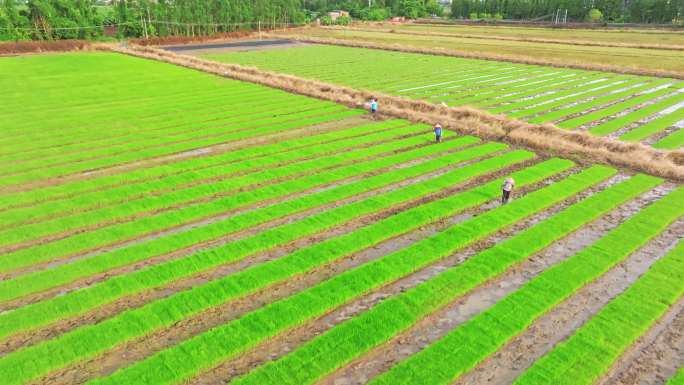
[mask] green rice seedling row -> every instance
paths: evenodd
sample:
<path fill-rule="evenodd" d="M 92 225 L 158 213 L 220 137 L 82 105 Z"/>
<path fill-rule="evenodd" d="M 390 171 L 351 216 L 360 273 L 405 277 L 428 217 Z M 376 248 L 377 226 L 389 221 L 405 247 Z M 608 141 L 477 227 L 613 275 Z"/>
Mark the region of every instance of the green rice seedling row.
<path fill-rule="evenodd" d="M 590 131 L 598 135 L 605 135 L 623 128 L 637 129 L 628 118 L 611 123 L 623 111 L 650 116 L 656 115 L 662 111 L 652 108 L 643 113 L 638 112 L 672 90 L 676 80 L 548 67 L 419 54 L 327 45 L 306 45 L 287 49 L 204 54 L 205 58 L 261 68 L 361 89 L 456 106 L 470 104 L 495 112 L 537 123 L 560 121 L 562 127 L 573 130 L 596 121 L 610 126 Z M 662 131 L 675 122 L 648 131 L 650 136 Z M 580 81 L 558 82 L 559 79 L 571 79 L 576 75 Z M 393 68 L 389 73 L 381 69 L 387 67 Z M 558 85 L 546 87 L 546 81 Z"/>
<path fill-rule="evenodd" d="M 613 362 L 664 314 L 684 293 L 684 286 L 679 284 L 684 278 L 684 241 L 680 241 L 679 245 L 658 261 L 630 287 L 607 305 L 587 323 L 577 330 L 575 334 L 557 346 L 537 362 L 515 381 L 515 385 L 546 383 L 582 385 L 594 383 L 601 375 L 609 369 Z M 649 297 L 648 302 L 642 300 Z"/>
<path fill-rule="evenodd" d="M 348 302 L 356 297 L 418 270 L 468 245 L 564 199 L 606 177 L 595 175 L 593 171 L 589 171 L 540 190 L 506 207 L 495 209 L 488 215 L 483 215 L 457 225 L 435 236 L 429 237 L 406 248 L 334 277 L 295 295 L 271 304 L 225 325 L 201 334 L 101 380 L 94 380 L 92 384 L 112 384 L 125 383 L 134 378 L 142 384 L 157 384 L 178 383 L 203 368 L 195 363 L 182 366 L 176 364 L 194 358 L 201 348 L 202 361 L 207 365 L 231 358 L 247 348 L 323 314 L 332 308 Z M 174 372 L 160 370 L 173 362 Z M 263 326 L 257 329 L 249 326 L 255 322 Z"/>
<path fill-rule="evenodd" d="M 7 97 L 0 110 L 0 215 L 0 383 L 10 385 L 49 383 L 53 385 L 223 383 L 270 385 L 328 383 L 448 384 L 494 354 L 544 314 L 647 244 L 675 244 L 684 219 L 684 190 L 678 183 L 605 166 L 568 160 L 474 137 L 456 135 L 446 126 L 442 142 L 436 142 L 430 126 L 368 114 L 364 111 L 155 61 L 105 51 L 0 57 L 0 84 Z M 498 62 L 318 45 L 302 45 L 258 52 L 224 52 L 210 57 L 388 94 L 452 105 L 474 105 L 496 112 L 543 121 L 560 121 L 568 130 L 599 126 L 597 132 L 641 133 L 643 142 L 675 146 L 680 139 L 678 80 Z M 677 251 L 663 247 L 650 271 L 573 332 L 518 380 L 542 373 L 541 384 L 572 378 L 587 384 L 606 375 L 633 341 L 648 332 L 683 291 Z M 377 349 L 390 348 L 407 333 L 428 333 L 421 326 L 471 294 L 509 276 L 508 272 L 523 278 L 502 300 L 475 310 L 462 324 L 424 342 L 408 339 L 415 354 L 366 377 Z M 552 247 L 560 262 L 530 267 Z M 606 350 L 598 360 L 584 360 L 587 351 Z M 510 202 L 501 192 L 514 179 Z M 577 241 L 587 245 L 568 252 L 564 246 Z M 346 373 L 359 362 L 359 373 Z M 579 375 L 564 375 L 569 366 Z"/>
<path fill-rule="evenodd" d="M 134 188 L 147 190 L 153 195 L 139 200 L 128 200 L 124 203 L 111 207 L 103 207 L 105 201 L 97 199 L 98 209 L 73 215 L 11 228 L 0 232 L 0 245 L 9 245 L 32 239 L 36 239 L 50 234 L 63 232 L 72 228 L 97 224 L 103 221 L 114 222 L 138 214 L 147 212 L 154 213 L 162 209 L 191 204 L 201 199 L 211 198 L 216 195 L 226 195 L 254 185 L 263 184 L 293 175 L 298 175 L 335 166 L 334 162 L 349 155 L 352 151 L 346 154 L 297 162 L 295 156 L 310 155 L 294 153 L 287 157 L 274 156 L 264 160 L 239 162 L 217 169 L 211 169 L 204 173 L 194 173 L 192 177 L 201 177 L 212 182 L 186 188 L 179 188 L 160 197 L 153 193 L 158 190 L 153 183 L 147 183 L 140 186 L 127 186 L 130 190 Z M 354 138 L 357 143 L 380 143 L 384 140 L 417 133 L 421 127 L 411 126 L 393 132 L 366 135 L 363 139 Z M 424 143 L 424 139 L 409 138 L 404 140 L 398 140 L 379 151 L 387 152 Z M 316 147 L 322 152 L 332 152 L 351 147 L 352 143 L 344 142 Z M 179 186 L 190 181 L 181 175 L 164 181 Z M 40 208 L 34 206 L 32 212 L 21 212 L 18 216 L 32 218 L 41 213 Z M 263 169 L 278 161 L 291 161 L 282 167 L 270 167 L 266 178 Z M 75 199 L 70 199 L 71 209 L 88 207 Z M 367 157 L 376 155 L 375 148 L 357 150 Z M 110 191 L 102 191 L 97 195 L 106 195 L 110 198 L 121 198 L 111 195 Z M 234 176 L 238 171 L 250 171 L 247 175 Z"/>
<path fill-rule="evenodd" d="M 535 277 L 522 287 L 498 302 L 490 308 L 457 328 L 435 343 L 386 372 L 371 383 L 376 384 L 410 384 L 419 381 L 425 384 L 448 384 L 492 354 L 514 336 L 525 330 L 539 317 L 581 288 L 602 275 L 656 236 L 672 222 L 684 214 L 684 188 L 680 188 L 665 197 L 642 210 L 592 245 Z"/>
<path fill-rule="evenodd" d="M 370 146 L 377 142 L 419 133 L 420 127 L 406 126 L 406 122 L 396 121 L 383 123 L 363 125 L 339 131 L 328 132 L 284 141 L 274 145 L 256 146 L 244 148 L 204 159 L 193 158 L 183 164 L 177 161 L 172 169 L 175 173 L 162 179 L 145 179 L 116 186 L 109 186 L 93 191 L 94 180 L 88 184 L 88 190 L 76 195 L 77 190 L 72 189 L 69 195 L 50 195 L 51 200 L 41 203 L 37 197 L 31 201 L 27 194 L 16 194 L 12 199 L 17 207 L 4 210 L 0 223 L 0 229 L 29 220 L 33 223 L 76 211 L 82 211 L 140 197 L 141 186 L 151 194 L 161 193 L 171 188 L 188 187 L 206 180 L 241 175 L 268 167 L 275 167 L 293 162 L 307 160 L 315 156 L 322 156 L 331 154 L 342 149 L 350 150 L 359 147 Z M 26 203 L 16 203 L 22 197 L 26 197 Z M 113 178 L 101 178 L 110 184 Z M 162 166 L 158 169 L 169 170 L 169 166 Z M 148 169 L 145 174 L 151 176 L 152 172 Z"/>
<path fill-rule="evenodd" d="M 385 342 L 440 307 L 464 294 L 556 241 L 628 200 L 653 187 L 658 181 L 648 177 L 636 177 L 593 196 L 549 218 L 500 244 L 470 258 L 465 262 L 400 295 L 383 302 L 369 311 L 338 326 L 277 361 L 263 366 L 233 383 L 242 385 L 270 383 L 276 381 L 286 384 L 309 384 L 335 370 L 373 347 Z M 287 368 L 298 368 L 292 376 Z"/>
<path fill-rule="evenodd" d="M 322 174 L 313 174 L 261 188 L 214 200 L 207 203 L 169 212 L 116 226 L 116 232 L 109 228 L 96 229 L 85 234 L 78 234 L 68 238 L 42 246 L 37 246 L 10 253 L 5 265 L 10 266 L 24 266 L 31 257 L 34 263 L 55 258 L 54 254 L 37 254 L 35 250 L 55 250 L 63 255 L 68 250 L 77 252 L 88 246 L 93 247 L 101 246 L 105 242 L 112 242 L 124 237 L 139 236 L 153 229 L 161 230 L 192 221 L 223 213 L 261 201 L 308 190 L 352 177 L 359 176 L 439 153 L 449 149 L 456 149 L 478 140 L 469 136 L 462 139 L 446 142 L 444 146 L 428 146 L 378 159 L 341 167 Z M 351 197 L 357 194 L 374 190 L 413 177 L 436 171 L 445 165 L 425 161 L 410 168 L 396 169 L 340 186 L 304 196 L 298 199 L 285 201 L 239 214 L 222 221 L 215 222 L 212 226 L 225 235 L 226 226 L 235 231 L 281 217 Z M 55 279 L 64 281 L 69 277 L 56 271 L 73 268 L 70 263 L 46 271 L 25 275 L 13 280 L 0 282 L 0 288 L 4 285 L 25 287 L 26 292 L 11 290 L 0 290 L 0 302 L 48 287 L 54 283 L 41 277 L 45 274 L 55 275 Z M 120 257 L 113 258 L 110 254 L 99 254 L 92 257 L 75 261 L 76 266 L 86 264 L 90 270 L 99 264 L 120 263 L 124 260 Z M 166 242 L 168 248 L 174 244 L 167 238 L 156 238 L 154 242 Z M 33 282 L 30 286 L 11 282 L 17 281 Z M 141 258 L 143 254 L 135 253 L 128 258 Z M 455 153 L 446 158 L 460 158 L 461 154 Z M 142 243 L 130 246 L 136 248 L 146 244 Z M 205 230 L 201 233 L 206 236 L 212 233 Z M 95 234 L 103 234 L 97 238 L 90 238 Z M 339 156 L 355 155 L 351 152 Z M 113 253 L 121 253 L 121 249 L 117 249 Z M 183 232 L 170 235 L 180 236 Z"/>
<path fill-rule="evenodd" d="M 0 338 L 14 332 L 46 323 L 56 317 L 73 315 L 119 297 L 161 285 L 222 264 L 244 258 L 250 254 L 269 247 L 275 242 L 297 236 L 303 232 L 326 228 L 349 221 L 351 212 L 356 217 L 410 200 L 415 200 L 451 185 L 461 183 L 470 178 L 503 168 L 529 158 L 529 153 L 518 152 L 509 154 L 501 158 L 493 158 L 454 170 L 434 179 L 408 186 L 378 197 L 373 197 L 331 210 L 242 240 L 167 263 L 144 269 L 134 273 L 117 277 L 90 288 L 19 309 L 0 316 L 3 325 L 0 329 Z M 435 220 L 436 211 L 430 207 L 437 205 L 446 206 L 439 213 L 440 218 L 493 199 L 497 181 L 434 204 L 426 204 L 389 218 L 365 229 L 350 233 L 339 240 L 335 239 L 315 245 L 313 250 L 328 250 L 327 258 L 332 258 L 350 246 L 358 247 L 374 240 L 378 242 Z M 278 260 L 275 265 L 288 264 L 287 259 Z M 331 251 L 328 243 L 335 245 L 340 249 Z M 406 217 L 413 220 L 399 225 Z M 386 232 L 379 232 L 375 227 L 379 227 Z M 310 261 L 315 261 L 317 257 L 312 256 Z M 273 273 L 274 278 L 281 273 Z M 484 154 L 480 148 L 478 154 Z M 532 183 L 524 179 L 523 183 Z M 394 224 L 390 228 L 386 223 Z M 463 152 L 462 157 L 468 156 Z"/>

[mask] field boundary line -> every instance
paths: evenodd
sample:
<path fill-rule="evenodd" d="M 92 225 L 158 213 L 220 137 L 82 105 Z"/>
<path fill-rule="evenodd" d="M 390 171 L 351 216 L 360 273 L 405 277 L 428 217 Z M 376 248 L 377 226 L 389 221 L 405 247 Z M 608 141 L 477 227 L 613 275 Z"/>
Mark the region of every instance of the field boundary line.
<path fill-rule="evenodd" d="M 127 48 L 102 45 L 99 49 L 106 49 L 125 54 L 160 61 L 239 80 L 257 83 L 295 93 L 348 105 L 355 108 L 362 107 L 364 102 L 374 95 L 382 101 L 382 112 L 387 115 L 420 123 L 434 124 L 438 122 L 465 135 L 476 135 L 484 139 L 502 141 L 510 144 L 524 146 L 539 152 L 571 159 L 584 163 L 593 162 L 629 169 L 671 179 L 684 180 L 684 152 L 656 150 L 640 143 L 627 143 L 582 132 L 573 132 L 548 124 L 531 124 L 467 107 L 450 107 L 358 90 L 294 76 L 281 74 L 233 64 L 225 64 L 164 51 L 156 48 L 131 46 Z"/>
<path fill-rule="evenodd" d="M 684 50 L 683 46 L 673 45 L 641 44 L 596 42 L 585 40 L 567 40 L 540 38 L 523 38 L 511 36 L 493 35 L 490 36 L 466 33 L 457 33 L 435 32 L 396 30 L 384 25 L 379 28 L 375 29 L 371 27 L 346 27 L 326 26 L 321 28 L 325 30 L 345 31 L 346 30 L 375 33 L 388 33 L 400 35 L 413 35 L 443 37 L 452 38 L 475 39 L 508 41 L 547 44 L 555 44 L 577 46 L 608 47 L 656 50 L 665 50 L 680 51 Z"/>

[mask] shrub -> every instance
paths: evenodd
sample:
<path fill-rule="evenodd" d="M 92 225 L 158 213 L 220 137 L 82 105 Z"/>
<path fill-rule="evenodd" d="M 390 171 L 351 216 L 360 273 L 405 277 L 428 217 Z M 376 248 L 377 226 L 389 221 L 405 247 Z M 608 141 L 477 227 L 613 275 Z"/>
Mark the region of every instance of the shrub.
<path fill-rule="evenodd" d="M 337 25 L 347 26 L 350 25 L 352 20 L 350 17 L 346 16 L 341 16 L 340 18 L 339 16 L 335 22 Z"/>

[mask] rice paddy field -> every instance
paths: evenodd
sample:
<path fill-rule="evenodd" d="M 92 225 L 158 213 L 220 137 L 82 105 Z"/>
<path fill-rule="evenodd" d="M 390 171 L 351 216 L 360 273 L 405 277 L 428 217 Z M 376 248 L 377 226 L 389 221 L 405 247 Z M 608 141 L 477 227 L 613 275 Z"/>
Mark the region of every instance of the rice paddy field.
<path fill-rule="evenodd" d="M 230 52 L 203 55 L 210 59 L 250 66 L 392 95 L 455 106 L 470 106 L 534 123 L 552 123 L 569 130 L 579 130 L 632 142 L 641 142 L 662 149 L 681 149 L 684 145 L 684 84 L 681 80 L 578 70 L 480 60 L 325 45 L 308 45 L 294 48 L 264 51 Z"/>
<path fill-rule="evenodd" d="M 543 28 L 530 28 L 514 26 L 437 25 L 389 23 L 381 24 L 365 23 L 349 28 L 328 27 L 302 29 L 300 33 L 307 36 L 339 39 L 351 42 L 370 42 L 416 48 L 439 48 L 484 56 L 491 55 L 506 59 L 522 59 L 541 60 L 559 65 L 584 64 L 641 70 L 669 71 L 684 75 L 684 33 L 680 30 L 647 30 L 624 29 L 618 30 Z M 295 31 L 285 31 L 278 34 L 285 38 Z"/>
<path fill-rule="evenodd" d="M 602 165 L 585 164 L 446 131 L 442 143 L 435 143 L 430 126 L 370 116 L 364 111 L 167 64 L 108 52 L 86 52 L 0 58 L 0 86 L 6 95 L 0 109 L 0 377 L 2 385 L 321 384 L 572 384 L 681 384 L 684 351 L 684 185 Z M 613 118 L 590 128 L 604 134 L 644 132 L 643 140 L 673 127 L 684 84 L 670 80 L 318 46 L 220 56 L 228 60 L 395 94 L 457 105 L 471 103 L 540 121 L 563 120 L 567 129 L 584 129 L 608 110 L 630 122 L 608 130 Z M 510 176 L 517 182 L 511 203 L 500 203 L 501 185 Z M 658 142 L 671 143 L 682 131 L 675 131 Z M 588 112 L 590 100 L 607 108 Z"/>

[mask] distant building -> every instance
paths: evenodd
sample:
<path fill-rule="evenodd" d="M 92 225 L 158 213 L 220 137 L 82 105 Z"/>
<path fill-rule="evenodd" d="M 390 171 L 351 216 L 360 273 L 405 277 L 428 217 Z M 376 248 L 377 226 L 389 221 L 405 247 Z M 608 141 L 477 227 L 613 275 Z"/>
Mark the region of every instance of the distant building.
<path fill-rule="evenodd" d="M 350 16 L 349 12 L 341 10 L 335 10 L 337 11 L 332 11 L 327 14 L 333 21 L 337 20 L 340 17 L 348 17 Z"/>

